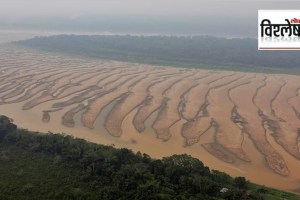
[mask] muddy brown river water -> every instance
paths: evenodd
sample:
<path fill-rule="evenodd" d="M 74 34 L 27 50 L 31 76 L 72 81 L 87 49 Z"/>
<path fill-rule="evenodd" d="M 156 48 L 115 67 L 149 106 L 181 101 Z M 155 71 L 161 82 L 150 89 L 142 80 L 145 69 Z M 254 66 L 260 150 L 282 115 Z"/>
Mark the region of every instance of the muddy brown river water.
<path fill-rule="evenodd" d="M 97 143 L 129 148 L 135 151 L 140 151 L 148 154 L 155 158 L 186 153 L 198 158 L 211 168 L 226 172 L 234 176 L 243 176 L 256 183 L 290 191 L 299 192 L 300 186 L 300 157 L 298 136 L 300 131 L 299 106 L 300 77 L 291 75 L 236 72 L 178 68 L 104 60 L 98 60 L 46 53 L 14 46 L 1 45 L 0 50 L 0 114 L 12 118 L 19 127 L 35 131 L 65 133 Z"/>

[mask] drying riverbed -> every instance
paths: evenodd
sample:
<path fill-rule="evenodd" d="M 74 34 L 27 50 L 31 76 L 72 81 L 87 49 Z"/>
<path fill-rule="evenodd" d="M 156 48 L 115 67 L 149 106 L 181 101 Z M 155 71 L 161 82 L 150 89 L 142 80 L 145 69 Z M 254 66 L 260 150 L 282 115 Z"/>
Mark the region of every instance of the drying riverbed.
<path fill-rule="evenodd" d="M 300 77 L 291 75 L 251 73 L 178 68 L 83 58 L 40 52 L 19 47 L 1 45 L 0 50 L 0 114 L 10 116 L 19 127 L 36 131 L 65 133 L 94 142 L 128 148 L 146 153 L 158 158 L 175 154 L 186 153 L 198 158 L 211 168 L 227 172 L 234 176 L 244 176 L 254 182 L 282 189 L 299 192 L 300 173 L 296 170 L 300 163 L 299 140 L 300 128 L 299 107 Z"/>

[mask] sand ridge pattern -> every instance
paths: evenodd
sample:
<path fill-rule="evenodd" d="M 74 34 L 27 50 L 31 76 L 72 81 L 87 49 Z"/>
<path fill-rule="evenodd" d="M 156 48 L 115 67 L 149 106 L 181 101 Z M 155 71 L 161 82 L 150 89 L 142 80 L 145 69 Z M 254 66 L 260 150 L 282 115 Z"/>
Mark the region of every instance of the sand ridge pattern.
<path fill-rule="evenodd" d="M 289 177 L 293 172 L 289 167 L 292 158 L 296 162 L 300 161 L 299 143 L 300 127 L 300 77 L 289 75 L 252 73 L 178 68 L 104 60 L 96 60 L 84 58 L 77 58 L 46 53 L 36 52 L 21 48 L 2 46 L 0 50 L 0 108 L 12 105 L 19 105 L 23 113 L 30 113 L 35 116 L 39 117 L 40 123 L 51 124 L 53 120 L 59 118 L 60 125 L 70 128 L 76 127 L 88 131 L 97 131 L 101 134 L 106 134 L 116 140 L 127 137 L 127 128 L 131 130 L 130 142 L 134 140 L 134 134 L 142 137 L 150 131 L 156 141 L 168 145 L 168 143 L 181 144 L 178 148 L 195 149 L 206 151 L 208 155 L 220 162 L 237 167 L 241 165 L 248 165 L 258 162 L 268 170 L 280 177 Z M 254 157 L 249 151 L 249 146 L 253 145 L 254 150 L 258 156 Z M 257 157 L 261 155 L 261 161 L 257 161 Z M 130 145 L 140 145 L 136 142 Z M 286 153 L 291 157 L 285 158 Z"/>

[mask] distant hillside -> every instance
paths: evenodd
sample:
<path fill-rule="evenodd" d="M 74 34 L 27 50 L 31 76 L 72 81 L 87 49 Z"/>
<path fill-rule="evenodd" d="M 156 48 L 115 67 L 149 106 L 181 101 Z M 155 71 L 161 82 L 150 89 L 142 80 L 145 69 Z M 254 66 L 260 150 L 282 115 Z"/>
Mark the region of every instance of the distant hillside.
<path fill-rule="evenodd" d="M 299 51 L 257 51 L 257 39 L 229 39 L 205 36 L 182 37 L 152 36 L 101 36 L 57 35 L 59 36 L 39 37 L 27 40 L 15 42 L 14 44 L 21 45 L 47 51 L 71 54 L 74 55 L 86 56 L 94 58 L 111 59 L 125 61 L 155 64 L 188 67 L 205 68 L 231 70 L 247 71 L 300 74 L 300 66 Z"/>
<path fill-rule="evenodd" d="M 105 146 L 87 142 L 81 139 L 75 139 L 70 136 L 49 133 L 45 134 L 35 133 L 25 130 L 17 129 L 10 119 L 4 116 L 0 116 L 0 171 L 1 175 L 0 188 L 0 199 L 10 200 L 21 199 L 41 199 L 45 200 L 49 199 L 84 200 L 93 199 L 110 200 L 123 199 L 171 199 L 186 200 L 203 199 L 207 200 L 228 199 L 236 200 L 247 199 L 300 199 L 296 195 L 255 185 L 246 181 L 244 177 L 233 178 L 222 172 L 211 170 L 200 161 L 188 155 L 174 155 L 157 161 L 145 154 L 135 153 L 127 149 L 116 149 L 110 146 Z"/>

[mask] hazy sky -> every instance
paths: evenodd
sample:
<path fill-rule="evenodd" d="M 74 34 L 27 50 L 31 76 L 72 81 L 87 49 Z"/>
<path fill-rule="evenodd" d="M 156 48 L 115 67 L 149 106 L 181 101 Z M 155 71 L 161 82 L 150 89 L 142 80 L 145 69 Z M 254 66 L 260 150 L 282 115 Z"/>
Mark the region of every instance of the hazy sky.
<path fill-rule="evenodd" d="M 136 23 L 139 19 L 141 24 L 152 24 L 161 23 L 168 18 L 168 23 L 172 23 L 176 26 L 180 26 L 180 23 L 185 30 L 203 24 L 203 27 L 212 24 L 222 23 L 224 27 L 226 23 L 233 25 L 242 24 L 240 29 L 247 29 L 245 23 L 249 23 L 251 27 L 254 27 L 256 22 L 258 9 L 300 9 L 300 0 L 293 0 L 281 1 L 273 0 L 258 1 L 242 0 L 237 1 L 221 0 L 158 0 L 0 0 L 0 26 L 20 24 L 21 23 L 30 23 L 32 27 L 42 23 L 44 28 L 48 24 L 53 27 L 57 26 L 58 19 L 61 19 L 60 24 L 64 22 L 72 21 L 72 26 L 76 26 L 76 19 L 81 25 L 90 20 L 88 18 L 89 16 L 94 23 L 96 18 L 103 22 L 107 16 L 107 20 L 116 20 L 110 24 L 118 26 L 122 23 L 123 16 L 131 16 Z M 153 20 L 156 16 L 160 16 L 162 20 L 157 19 Z M 129 24 L 130 18 L 123 24 Z M 175 21 L 170 22 L 173 16 Z M 144 16 L 144 18 L 140 18 L 137 16 Z M 187 24 L 194 20 L 189 26 Z M 109 26 L 113 30 L 113 25 Z"/>
<path fill-rule="evenodd" d="M 205 15 L 209 14 L 224 15 L 234 15 L 249 16 L 258 9 L 263 8 L 279 9 L 290 8 L 294 9 L 298 7 L 300 9 L 300 0 L 288 1 L 279 1 L 275 0 L 259 1 L 241 0 L 237 1 L 221 0 L 160 0 L 0 0 L 0 16 L 8 19 L 15 18 L 33 16 L 51 16 L 55 15 L 73 17 L 88 14 L 135 14 L 154 15 L 177 15 L 194 14 Z"/>

